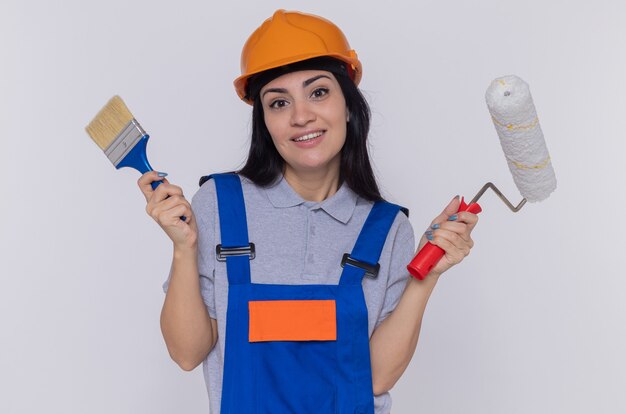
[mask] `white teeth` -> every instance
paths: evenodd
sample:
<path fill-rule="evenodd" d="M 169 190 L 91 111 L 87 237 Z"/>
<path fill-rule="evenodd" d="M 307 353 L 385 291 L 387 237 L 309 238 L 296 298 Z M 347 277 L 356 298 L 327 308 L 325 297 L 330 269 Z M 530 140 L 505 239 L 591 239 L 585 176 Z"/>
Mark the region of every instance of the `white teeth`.
<path fill-rule="evenodd" d="M 300 137 L 294 139 L 295 142 L 300 142 L 307 141 L 320 136 L 323 134 L 323 131 L 319 131 L 317 132 L 308 134 L 304 136 Z"/>

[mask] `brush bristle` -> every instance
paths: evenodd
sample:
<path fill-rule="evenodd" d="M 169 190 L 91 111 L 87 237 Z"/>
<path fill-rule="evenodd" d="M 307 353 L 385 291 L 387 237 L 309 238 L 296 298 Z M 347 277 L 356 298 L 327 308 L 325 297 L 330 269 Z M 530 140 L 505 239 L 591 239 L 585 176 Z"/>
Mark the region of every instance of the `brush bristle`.
<path fill-rule="evenodd" d="M 133 116 L 121 98 L 116 95 L 110 99 L 108 103 L 103 107 L 89 124 L 85 128 L 87 132 L 94 142 L 104 151 L 126 127 L 133 118 Z"/>

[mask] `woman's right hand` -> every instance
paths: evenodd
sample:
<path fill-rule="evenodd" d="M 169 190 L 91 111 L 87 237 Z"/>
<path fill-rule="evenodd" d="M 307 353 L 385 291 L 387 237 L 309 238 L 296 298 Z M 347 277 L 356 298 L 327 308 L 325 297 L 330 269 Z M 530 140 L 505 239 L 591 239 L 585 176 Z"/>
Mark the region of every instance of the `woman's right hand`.
<path fill-rule="evenodd" d="M 175 248 L 195 248 L 197 241 L 197 227 L 190 203 L 185 199 L 181 188 L 177 186 L 170 184 L 168 180 L 158 176 L 158 172 L 154 171 L 150 171 L 142 175 L 138 181 L 138 185 L 147 201 L 146 211 L 161 227 L 173 242 Z M 164 181 L 154 191 L 152 188 L 151 183 L 155 181 Z M 180 219 L 184 216 L 185 220 Z"/>

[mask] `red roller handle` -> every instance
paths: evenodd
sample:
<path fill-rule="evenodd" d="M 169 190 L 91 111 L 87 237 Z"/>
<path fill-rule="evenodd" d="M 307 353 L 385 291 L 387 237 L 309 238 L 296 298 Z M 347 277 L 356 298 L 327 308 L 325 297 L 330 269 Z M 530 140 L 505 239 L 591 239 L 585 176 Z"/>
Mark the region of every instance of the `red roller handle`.
<path fill-rule="evenodd" d="M 445 254 L 445 251 L 439 247 L 427 242 L 418 253 L 407 267 L 409 273 L 418 279 L 423 280 L 426 276 Z M 482 209 L 478 203 L 467 205 L 462 197 L 458 212 L 467 211 L 476 214 L 480 213 Z"/>

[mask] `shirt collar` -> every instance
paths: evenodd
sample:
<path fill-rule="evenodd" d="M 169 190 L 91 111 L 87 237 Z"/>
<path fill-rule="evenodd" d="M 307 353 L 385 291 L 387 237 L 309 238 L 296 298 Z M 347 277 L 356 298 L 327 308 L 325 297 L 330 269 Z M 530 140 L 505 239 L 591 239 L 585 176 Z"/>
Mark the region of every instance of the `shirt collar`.
<path fill-rule="evenodd" d="M 349 221 L 355 209 L 358 197 L 344 182 L 335 194 L 322 202 L 310 204 L 311 209 L 320 208 L 337 220 L 345 224 Z M 293 190 L 282 175 L 278 180 L 267 189 L 266 193 L 271 203 L 274 207 L 281 208 L 292 207 L 302 204 L 309 203 Z"/>

